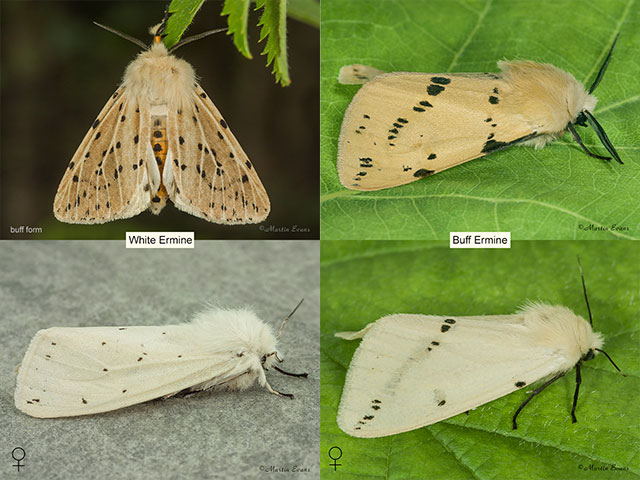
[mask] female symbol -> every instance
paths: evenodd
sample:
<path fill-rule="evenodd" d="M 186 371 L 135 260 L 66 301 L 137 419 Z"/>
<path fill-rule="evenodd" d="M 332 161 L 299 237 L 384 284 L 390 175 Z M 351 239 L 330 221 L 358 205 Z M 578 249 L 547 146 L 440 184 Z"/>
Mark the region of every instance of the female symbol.
<path fill-rule="evenodd" d="M 12 466 L 18 467 L 17 468 L 18 473 L 20 469 L 20 468 L 25 466 L 23 463 L 21 466 L 20 462 L 26 457 L 26 453 L 24 449 L 21 447 L 17 447 L 13 449 L 11 454 L 13 459 L 17 461 L 18 462 Z M 22 455 L 21 458 L 17 458 L 15 454 L 19 454 L 20 451 Z"/>
<path fill-rule="evenodd" d="M 335 462 L 342 457 L 342 451 L 338 446 L 334 446 L 329 449 L 328 454 L 330 458 L 335 461 L 329 466 L 333 466 L 335 471 L 337 470 L 337 466 L 341 466 L 342 465 Z M 339 453 L 337 457 L 333 457 L 332 454 L 332 450 L 335 450 L 333 449 L 337 449 Z"/>

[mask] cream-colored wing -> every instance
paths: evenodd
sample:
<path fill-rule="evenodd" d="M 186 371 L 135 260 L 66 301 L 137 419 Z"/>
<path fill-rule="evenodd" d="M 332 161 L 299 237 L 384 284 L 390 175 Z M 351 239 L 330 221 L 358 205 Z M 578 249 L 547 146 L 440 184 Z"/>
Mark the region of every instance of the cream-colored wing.
<path fill-rule="evenodd" d="M 269 198 L 252 164 L 215 106 L 200 86 L 196 85 L 193 94 L 193 113 L 180 112 L 177 116 L 171 112 L 168 116 L 168 132 L 169 150 L 163 180 L 171 199 L 177 208 L 214 223 L 231 224 L 259 223 L 266 218 L 270 210 Z"/>
<path fill-rule="evenodd" d="M 495 74 L 447 74 L 391 73 L 376 76 L 358 91 L 345 113 L 339 140 L 337 167 L 340 180 L 345 187 L 356 190 L 376 190 L 405 184 L 522 141 L 526 141 L 538 133 L 517 114 L 517 106 L 508 104 L 509 85 Z"/>
<path fill-rule="evenodd" d="M 341 334 L 342 339 L 364 337 L 353 357 L 348 370 L 337 417 L 338 424 L 343 431 L 355 437 L 378 437 L 400 433 L 438 422 L 479 406 L 537 381 L 557 371 L 564 359 L 558 358 L 554 350 L 536 346 L 526 335 L 522 314 L 512 315 L 513 323 L 508 322 L 505 316 L 497 316 L 490 321 L 479 317 L 444 317 L 400 314 L 383 317 L 359 332 Z"/>
<path fill-rule="evenodd" d="M 175 325 L 159 327 L 113 327 L 53 328 L 39 331 L 31 342 L 19 370 L 15 395 L 15 407 L 32 416 L 46 418 L 83 415 L 104 412 L 162 397 L 166 397 L 205 382 L 210 386 L 223 383 L 246 372 L 250 365 L 250 356 L 238 357 L 235 352 L 214 352 L 198 351 L 192 340 L 184 337 L 184 328 Z"/>
<path fill-rule="evenodd" d="M 141 112 L 137 101 L 128 94 L 127 90 L 121 87 L 114 93 L 100 113 L 75 153 L 60 183 L 54 201 L 54 214 L 58 220 L 69 223 L 80 223 L 91 224 L 132 217 L 148 207 L 151 201 L 152 191 L 158 190 L 159 178 L 152 179 L 147 166 L 155 168 L 153 152 L 149 143 L 150 129 L 148 112 Z"/>

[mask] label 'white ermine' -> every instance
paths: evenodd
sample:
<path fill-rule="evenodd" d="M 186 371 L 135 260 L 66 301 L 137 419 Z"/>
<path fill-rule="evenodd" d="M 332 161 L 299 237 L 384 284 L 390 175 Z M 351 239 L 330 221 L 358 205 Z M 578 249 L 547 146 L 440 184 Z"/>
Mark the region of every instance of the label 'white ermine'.
<path fill-rule="evenodd" d="M 512 428 L 517 429 L 516 418 L 529 401 L 545 388 L 576 367 L 576 386 L 571 413 L 572 421 L 576 422 L 575 412 L 581 380 L 580 365 L 601 352 L 619 369 L 610 357 L 602 350 L 603 336 L 592 330 L 591 312 L 585 290 L 590 323 L 564 306 L 533 303 L 512 315 L 478 316 L 442 316 L 399 314 L 383 317 L 357 332 L 335 333 L 338 337 L 350 340 L 362 338 L 349 366 L 337 416 L 338 425 L 346 433 L 355 437 L 371 438 L 391 435 L 423 427 L 457 415 L 542 380 L 543 384 L 533 390 L 516 411 L 512 420 Z"/>
<path fill-rule="evenodd" d="M 192 321 L 181 325 L 118 327 L 52 328 L 39 331 L 32 340 L 19 368 L 15 393 L 15 406 L 26 414 L 41 418 L 76 416 L 105 412 L 155 399 L 187 394 L 205 390 L 245 390 L 256 382 L 273 394 L 293 398 L 292 394 L 278 392 L 268 384 L 265 373 L 270 367 L 285 375 L 304 377 L 308 374 L 293 374 L 280 369 L 275 363 L 284 361 L 276 346 L 286 322 L 300 305 L 302 300 L 284 320 L 277 334 L 251 311 L 246 309 L 232 310 L 210 309 L 196 315 Z"/>
<path fill-rule="evenodd" d="M 551 65 L 525 61 L 497 62 L 502 73 L 452 73 L 448 74 L 399 72 L 386 74 L 372 67 L 357 65 L 343 66 L 338 81 L 345 84 L 364 84 L 352 100 L 345 113 L 338 144 L 337 169 L 342 186 L 355 190 L 377 190 L 406 184 L 465 162 L 514 145 L 527 145 L 540 148 L 569 131 L 585 153 L 592 157 L 607 160 L 611 158 L 594 154 L 584 145 L 576 130 L 575 125 L 592 127 L 611 156 L 622 163 L 618 154 L 601 126 L 592 114 L 598 99 L 592 94 L 603 76 L 615 45 L 615 40 L 589 91 L 570 74 Z"/>
<path fill-rule="evenodd" d="M 107 102 L 78 148 L 67 168 L 56 193 L 53 210 L 57 220 L 69 223 L 94 224 L 132 217 L 147 209 L 156 215 L 162 210 L 169 197 L 178 209 L 211 222 L 225 224 L 259 223 L 268 216 L 270 209 L 269 198 L 252 164 L 212 101 L 197 82 L 194 70 L 187 62 L 170 54 L 180 46 L 220 30 L 212 31 L 184 39 L 168 50 L 162 41 L 168 15 L 159 26 L 153 27 L 154 43 L 148 48 L 143 42 L 104 26 L 98 25 L 131 41 L 145 49 L 127 67 L 121 85 Z"/>

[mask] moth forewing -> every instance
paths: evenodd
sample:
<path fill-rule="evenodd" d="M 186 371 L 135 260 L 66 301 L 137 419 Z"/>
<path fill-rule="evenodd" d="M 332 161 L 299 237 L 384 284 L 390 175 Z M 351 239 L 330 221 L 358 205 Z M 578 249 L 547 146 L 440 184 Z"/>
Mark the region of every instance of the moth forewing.
<path fill-rule="evenodd" d="M 233 224 L 255 223 L 265 220 L 270 210 L 268 196 L 253 167 L 217 109 L 195 80 L 195 72 L 187 62 L 170 54 L 161 40 L 161 32 L 156 27 L 153 45 L 128 65 L 121 86 L 101 111 L 73 158 L 60 184 L 54 202 L 54 215 L 61 221 L 72 223 L 101 223 L 133 216 L 148 208 L 157 215 L 165 205 L 168 198 L 180 209 L 214 223 Z"/>
<path fill-rule="evenodd" d="M 337 166 L 340 181 L 345 187 L 356 190 L 376 190 L 406 184 L 465 162 L 517 144 L 540 148 L 569 131 L 586 154 L 592 157 L 607 160 L 611 158 L 594 154 L 583 143 L 573 126 L 589 124 L 596 132 L 603 145 L 616 161 L 623 163 L 605 132 L 593 115 L 597 99 L 591 94 L 603 76 L 612 54 L 615 41 L 589 91 L 570 74 L 551 65 L 527 61 L 498 62 L 501 74 L 457 73 L 449 74 L 397 73 L 383 74 L 380 70 L 362 65 L 346 65 L 340 70 L 339 81 L 346 84 L 365 84 L 354 97 L 345 114 L 339 139 Z"/>
<path fill-rule="evenodd" d="M 252 164 L 215 106 L 201 87 L 197 84 L 192 97 L 194 111 L 198 116 L 181 113 L 169 118 L 168 130 L 170 139 L 169 144 L 171 158 L 168 164 L 174 184 L 168 187 L 169 195 L 176 207 L 194 215 L 220 223 L 255 223 L 265 220 L 270 210 L 269 198 Z M 184 161 L 185 158 L 193 158 L 192 166 Z"/>
<path fill-rule="evenodd" d="M 504 102 L 500 105 L 501 95 L 509 91 L 509 86 L 495 75 L 453 75 L 410 73 L 391 73 L 376 76 L 359 90 L 346 111 L 340 134 L 337 166 L 340 179 L 345 187 L 357 190 L 376 190 L 409 183 L 505 147 L 533 133 L 530 126 L 520 117 L 506 114 Z"/>
<path fill-rule="evenodd" d="M 565 307 L 531 303 L 516 314 L 480 317 L 412 315 L 392 315 L 382 318 L 358 332 L 343 332 L 335 335 L 347 339 L 363 338 L 352 359 L 347 374 L 337 417 L 338 426 L 349 435 L 368 438 L 392 435 L 432 424 L 472 409 L 522 388 L 569 371 L 580 362 L 589 351 L 596 352 L 602 344 L 602 335 L 593 332 L 588 323 Z"/>
<path fill-rule="evenodd" d="M 135 113 L 136 107 L 125 89 L 121 87 L 111 97 L 94 122 L 76 151 L 60 183 L 54 202 L 54 214 L 59 220 L 69 223 L 102 223 L 106 221 L 132 217 L 148 207 L 149 173 L 145 166 L 154 157 L 146 144 L 134 141 L 133 135 L 128 141 L 123 140 L 123 127 L 121 118 L 128 115 L 130 119 L 127 129 L 131 126 L 138 136 L 149 130 L 149 120 Z"/>
<path fill-rule="evenodd" d="M 85 415 L 110 411 L 154 399 L 207 390 L 243 390 L 257 383 L 276 395 L 289 396 L 273 389 L 266 380 L 265 371 L 277 361 L 277 340 L 271 327 L 263 322 L 252 312 L 246 309 L 228 310 L 211 308 L 195 316 L 191 322 L 180 325 L 118 327 L 52 328 L 39 331 L 34 337 L 19 368 L 14 399 L 16 407 L 28 415 L 44 418 Z"/>

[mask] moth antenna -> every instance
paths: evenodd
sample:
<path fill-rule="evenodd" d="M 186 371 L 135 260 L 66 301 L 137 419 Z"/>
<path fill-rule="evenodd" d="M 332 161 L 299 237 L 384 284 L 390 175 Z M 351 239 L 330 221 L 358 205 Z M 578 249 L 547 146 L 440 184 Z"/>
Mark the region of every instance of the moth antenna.
<path fill-rule="evenodd" d="M 593 327 L 591 308 L 590 310 L 590 305 L 588 299 L 587 291 L 582 268 L 579 256 L 577 254 L 577 259 L 582 283 L 585 300 L 587 306 L 589 317 L 591 327 L 592 325 Z"/>
<path fill-rule="evenodd" d="M 595 348 L 595 350 L 599 352 L 604 354 L 607 358 L 613 365 L 618 371 L 622 376 L 626 377 L 626 376 L 616 364 L 612 359 L 605 351 L 598 348 Z"/>
<path fill-rule="evenodd" d="M 623 164 L 619 156 L 604 130 L 597 120 L 595 118 L 592 113 L 587 110 L 583 110 L 587 121 L 591 127 L 595 130 L 600 140 L 603 145 L 612 156 L 621 164 Z"/>
<path fill-rule="evenodd" d="M 278 331 L 276 339 L 279 339 L 283 330 L 284 327 L 287 321 L 297 310 L 303 302 L 305 298 L 302 298 L 300 302 L 297 305 L 291 312 L 290 314 L 285 317 L 279 330 Z"/>
<path fill-rule="evenodd" d="M 129 35 L 107 26 L 101 24 L 94 21 L 93 23 L 98 26 L 127 40 L 139 46 L 145 50 L 149 47 L 145 43 L 138 39 L 134 37 Z"/>
<path fill-rule="evenodd" d="M 171 53 L 177 49 L 184 45 L 192 42 L 206 37 L 215 33 L 217 33 L 228 30 L 226 28 L 217 29 L 211 30 L 198 34 L 183 39 L 170 48 L 169 51 Z"/>
<path fill-rule="evenodd" d="M 613 43 L 593 83 L 587 92 L 591 94 L 593 92 L 600 82 L 607 68 L 611 58 L 613 50 L 616 44 L 617 40 L 619 36 L 619 32 L 615 38 Z"/>

